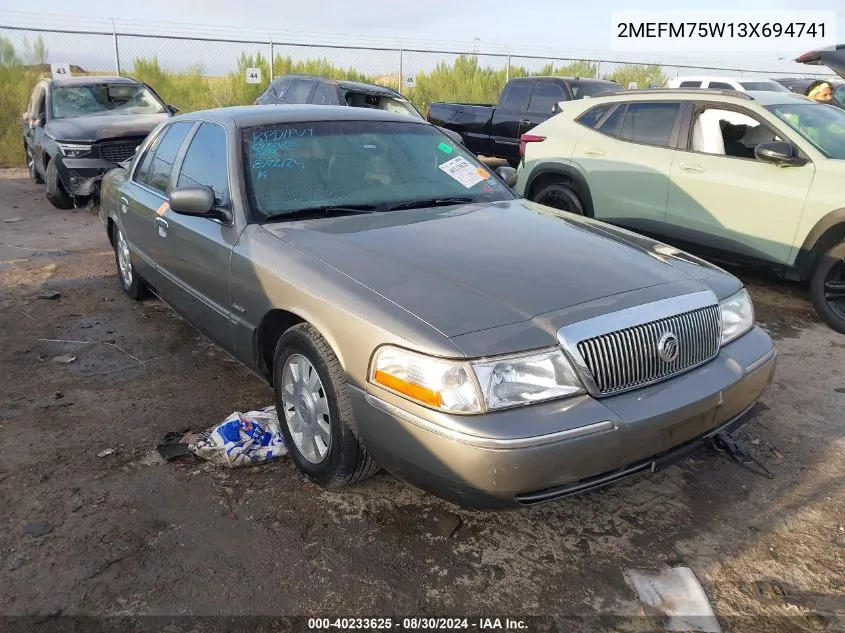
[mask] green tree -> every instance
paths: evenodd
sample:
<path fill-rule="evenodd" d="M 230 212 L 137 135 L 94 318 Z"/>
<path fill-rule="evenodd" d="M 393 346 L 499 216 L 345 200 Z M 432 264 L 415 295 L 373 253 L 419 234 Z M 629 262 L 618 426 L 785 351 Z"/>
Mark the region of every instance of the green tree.
<path fill-rule="evenodd" d="M 646 88 L 651 84 L 656 84 L 661 87 L 666 83 L 667 77 L 663 71 L 663 66 L 656 64 L 623 64 L 618 66 L 611 73 L 606 74 L 604 78 L 614 81 L 622 86 L 626 88 L 630 82 L 636 82 L 638 88 Z"/>
<path fill-rule="evenodd" d="M 32 43 L 25 36 L 23 40 L 23 47 L 24 51 L 23 56 L 24 62 L 29 65 L 42 65 L 47 63 L 48 57 L 48 50 L 42 36 L 38 35 Z"/>
<path fill-rule="evenodd" d="M 557 67 L 552 63 L 546 65 L 538 73 L 532 73 L 532 75 L 539 76 L 584 77 L 582 78 L 597 78 L 599 74 L 599 66 L 597 62 L 585 60 L 578 60 Z"/>
<path fill-rule="evenodd" d="M 1 36 L 0 37 L 0 66 L 8 67 L 21 65 L 21 60 L 18 56 L 14 46 L 10 40 Z"/>

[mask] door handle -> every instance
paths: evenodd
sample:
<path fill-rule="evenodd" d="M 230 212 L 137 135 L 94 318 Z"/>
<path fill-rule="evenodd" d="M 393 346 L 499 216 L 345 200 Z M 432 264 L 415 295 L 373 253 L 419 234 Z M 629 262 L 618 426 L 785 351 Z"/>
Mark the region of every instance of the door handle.
<path fill-rule="evenodd" d="M 682 170 L 689 172 L 703 172 L 705 171 L 703 167 L 697 165 L 686 163 L 680 163 L 679 166 Z"/>
<path fill-rule="evenodd" d="M 605 152 L 603 150 L 592 148 L 584 148 L 584 154 L 591 156 L 604 156 Z"/>
<path fill-rule="evenodd" d="M 122 213 L 127 213 L 128 201 L 129 200 L 125 197 L 121 197 L 120 200 L 120 208 Z"/>
<path fill-rule="evenodd" d="M 156 223 L 160 229 L 168 230 L 169 226 L 168 222 L 162 217 L 156 217 Z"/>

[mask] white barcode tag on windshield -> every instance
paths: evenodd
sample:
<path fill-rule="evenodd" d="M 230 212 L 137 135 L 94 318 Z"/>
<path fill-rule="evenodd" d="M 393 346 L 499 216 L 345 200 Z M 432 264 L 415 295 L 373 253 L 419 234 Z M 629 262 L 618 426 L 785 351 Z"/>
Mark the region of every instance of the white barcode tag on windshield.
<path fill-rule="evenodd" d="M 458 156 L 440 165 L 440 169 L 467 188 L 473 187 L 490 176 L 484 169 L 476 168 L 463 157 Z"/>

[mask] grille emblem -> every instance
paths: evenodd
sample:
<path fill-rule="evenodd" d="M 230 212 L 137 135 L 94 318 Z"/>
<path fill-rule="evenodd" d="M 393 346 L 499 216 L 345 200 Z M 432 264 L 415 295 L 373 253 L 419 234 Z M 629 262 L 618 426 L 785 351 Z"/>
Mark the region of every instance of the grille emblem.
<path fill-rule="evenodd" d="M 657 350 L 660 357 L 665 363 L 670 363 L 676 360 L 679 354 L 679 344 L 677 336 L 672 332 L 665 332 L 660 338 L 657 345 Z"/>

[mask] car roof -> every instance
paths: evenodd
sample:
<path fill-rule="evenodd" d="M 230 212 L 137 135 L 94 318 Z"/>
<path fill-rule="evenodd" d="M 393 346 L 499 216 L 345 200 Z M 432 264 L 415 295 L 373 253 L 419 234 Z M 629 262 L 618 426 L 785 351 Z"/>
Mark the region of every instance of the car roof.
<path fill-rule="evenodd" d="M 338 106 L 303 104 L 234 106 L 193 112 L 177 116 L 174 120 L 200 120 L 213 121 L 226 125 L 240 128 L 276 124 L 334 121 L 370 121 L 399 122 L 429 125 L 426 121 L 403 114 L 368 108 L 353 108 L 345 106 Z"/>
<path fill-rule="evenodd" d="M 117 84 L 119 83 L 126 84 L 139 84 L 139 82 L 132 78 L 119 76 L 76 76 L 60 79 L 48 79 L 51 86 L 56 87 L 78 85 Z"/>
<path fill-rule="evenodd" d="M 571 76 L 555 76 L 549 75 L 547 76 L 530 76 L 513 78 L 509 81 L 516 82 L 522 82 L 538 80 L 567 81 L 584 81 L 603 84 L 614 85 L 620 85 L 616 82 L 609 80 L 589 77 Z"/>
<path fill-rule="evenodd" d="M 710 101 L 715 100 L 739 105 L 754 102 L 762 106 L 777 105 L 791 103 L 800 103 L 810 101 L 806 96 L 790 92 L 750 91 L 744 92 L 729 90 L 723 90 L 684 88 L 663 88 L 661 89 L 621 90 L 594 96 L 589 99 L 589 103 L 598 103 L 628 101 L 665 101 L 680 100 L 687 101 L 706 100 Z"/>
<path fill-rule="evenodd" d="M 314 80 L 332 84 L 348 90 L 355 90 L 388 96 L 399 97 L 405 98 L 401 94 L 387 87 L 374 84 L 328 78 L 312 75 L 292 73 L 278 78 L 283 79 L 294 78 Z"/>
<path fill-rule="evenodd" d="M 670 82 L 689 81 L 728 81 L 737 83 L 746 82 L 776 82 L 775 80 L 765 77 L 747 77 L 696 75 L 684 75 L 673 78 Z"/>

